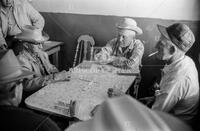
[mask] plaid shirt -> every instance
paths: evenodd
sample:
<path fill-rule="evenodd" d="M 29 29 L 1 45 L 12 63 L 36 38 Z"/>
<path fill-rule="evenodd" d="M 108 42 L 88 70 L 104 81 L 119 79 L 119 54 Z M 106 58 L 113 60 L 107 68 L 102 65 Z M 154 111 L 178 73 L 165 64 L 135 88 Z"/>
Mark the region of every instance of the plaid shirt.
<path fill-rule="evenodd" d="M 124 62 L 125 65 L 131 68 L 135 68 L 133 67 L 137 66 L 141 65 L 141 60 L 144 52 L 144 48 L 143 44 L 140 40 L 136 39 L 133 39 L 133 40 L 129 46 L 124 48 L 124 49 L 121 47 L 119 43 L 117 43 L 117 38 L 115 38 L 111 40 L 106 44 L 106 46 L 102 48 L 102 51 L 97 55 L 101 55 L 102 57 L 106 55 L 108 56 L 107 59 L 110 56 L 124 57 L 127 59 Z"/>

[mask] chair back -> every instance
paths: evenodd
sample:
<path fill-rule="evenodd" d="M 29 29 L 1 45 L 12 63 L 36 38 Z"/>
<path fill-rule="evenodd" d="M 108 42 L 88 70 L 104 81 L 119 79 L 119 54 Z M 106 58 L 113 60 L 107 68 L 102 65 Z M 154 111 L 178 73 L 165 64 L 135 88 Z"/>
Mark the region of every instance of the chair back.
<path fill-rule="evenodd" d="M 80 63 L 84 60 L 92 60 L 94 47 L 95 43 L 94 38 L 92 36 L 88 35 L 83 35 L 79 36 L 79 37 L 77 41 L 78 44 L 77 45 L 74 59 L 73 66 L 74 67 Z M 89 51 L 89 55 L 88 53 Z"/>

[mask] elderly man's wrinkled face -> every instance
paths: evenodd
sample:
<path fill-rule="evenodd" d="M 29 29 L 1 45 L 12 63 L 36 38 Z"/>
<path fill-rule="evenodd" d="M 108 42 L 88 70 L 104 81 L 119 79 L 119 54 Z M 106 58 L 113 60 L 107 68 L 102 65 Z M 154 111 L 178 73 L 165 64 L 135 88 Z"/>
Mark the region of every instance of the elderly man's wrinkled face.
<path fill-rule="evenodd" d="M 40 52 L 43 48 L 43 44 L 42 43 L 38 44 L 31 44 L 26 42 L 22 44 L 24 45 L 24 46 L 33 52 Z"/>
<path fill-rule="evenodd" d="M 166 61 L 170 59 L 172 56 L 172 54 L 170 50 L 171 50 L 172 44 L 171 46 L 172 43 L 166 38 L 162 35 L 161 34 L 159 41 L 157 43 L 155 48 L 158 50 L 157 57 L 159 60 L 166 60 Z"/>
<path fill-rule="evenodd" d="M 121 47 L 124 47 L 129 46 L 132 41 L 135 37 L 135 32 L 130 30 L 126 30 L 118 29 L 118 35 L 117 39 L 120 44 Z"/>
<path fill-rule="evenodd" d="M 7 7 L 11 7 L 13 4 L 14 0 L 0 0 L 0 3 L 1 1 L 2 6 Z"/>

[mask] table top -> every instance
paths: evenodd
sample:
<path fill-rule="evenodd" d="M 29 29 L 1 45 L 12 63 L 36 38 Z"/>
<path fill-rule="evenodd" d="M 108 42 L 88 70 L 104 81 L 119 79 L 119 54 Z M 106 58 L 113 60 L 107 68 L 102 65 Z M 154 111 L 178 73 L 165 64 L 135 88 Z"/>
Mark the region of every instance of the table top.
<path fill-rule="evenodd" d="M 61 42 L 55 41 L 45 41 L 43 45 L 43 50 L 46 51 L 51 50 L 51 49 L 59 46 L 65 43 Z"/>
<path fill-rule="evenodd" d="M 84 62 L 75 68 L 70 70 L 71 79 L 69 81 L 53 83 L 46 86 L 30 96 L 25 100 L 26 105 L 31 108 L 46 112 L 64 116 L 70 117 L 69 106 L 70 100 L 76 100 L 76 105 L 75 116 L 81 120 L 87 120 L 91 118 L 90 113 L 95 106 L 101 103 L 108 98 L 107 93 L 108 88 L 119 88 L 125 93 L 134 81 L 136 76 L 134 75 L 118 75 L 117 72 L 121 69 L 108 65 L 100 65 L 93 62 Z"/>

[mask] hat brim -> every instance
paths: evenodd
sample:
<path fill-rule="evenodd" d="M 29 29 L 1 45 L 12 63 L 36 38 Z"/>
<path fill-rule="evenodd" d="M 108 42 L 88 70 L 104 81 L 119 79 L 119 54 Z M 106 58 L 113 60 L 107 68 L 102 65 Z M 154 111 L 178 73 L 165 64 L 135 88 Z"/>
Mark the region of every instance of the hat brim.
<path fill-rule="evenodd" d="M 158 24 L 157 27 L 160 33 L 166 38 L 170 40 L 171 40 L 168 34 L 167 29 L 166 27 Z"/>
<path fill-rule="evenodd" d="M 136 26 L 125 26 L 121 25 L 117 25 L 116 24 L 117 28 L 121 29 L 125 29 L 135 31 L 137 35 L 139 35 L 143 34 L 143 33 L 142 29 Z"/>
<path fill-rule="evenodd" d="M 21 69 L 22 73 L 20 75 L 10 79 L 4 80 L 0 80 L 0 84 L 3 84 L 16 81 L 22 79 L 26 78 L 32 75 L 34 75 L 34 73 L 26 70 Z"/>
<path fill-rule="evenodd" d="M 42 39 L 38 40 L 28 38 L 21 33 L 15 36 L 14 38 L 21 41 L 30 42 L 32 44 L 38 44 L 46 41 L 49 40 L 49 35 L 43 31 L 42 32 Z"/>

